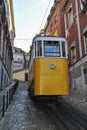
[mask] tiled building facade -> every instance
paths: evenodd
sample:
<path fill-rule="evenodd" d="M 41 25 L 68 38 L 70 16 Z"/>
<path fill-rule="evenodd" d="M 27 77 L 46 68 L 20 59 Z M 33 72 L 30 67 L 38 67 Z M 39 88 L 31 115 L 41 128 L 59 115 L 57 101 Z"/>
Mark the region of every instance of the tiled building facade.
<path fill-rule="evenodd" d="M 11 15 L 13 14 L 12 1 L 10 0 L 0 0 L 0 90 L 4 89 L 7 86 L 12 82 L 12 67 L 13 53 L 12 48 L 13 50 L 13 41 L 15 36 L 14 23 L 12 23 L 13 19 Z"/>
<path fill-rule="evenodd" d="M 68 42 L 68 52 L 69 58 L 70 72 L 71 88 L 79 89 L 83 88 L 81 89 L 87 88 L 87 19 L 87 0 L 54 0 L 54 4 L 52 8 L 54 8 L 54 10 L 51 10 L 50 13 L 50 20 L 48 16 L 48 18 L 47 23 L 45 28 L 46 32 L 46 34 L 51 35 L 60 36 L 65 36 Z M 55 15 L 58 18 L 56 22 L 57 23 L 56 25 L 58 26 L 52 26 L 53 20 L 55 24 Z M 56 35 L 55 35 L 56 29 L 57 31 Z"/>

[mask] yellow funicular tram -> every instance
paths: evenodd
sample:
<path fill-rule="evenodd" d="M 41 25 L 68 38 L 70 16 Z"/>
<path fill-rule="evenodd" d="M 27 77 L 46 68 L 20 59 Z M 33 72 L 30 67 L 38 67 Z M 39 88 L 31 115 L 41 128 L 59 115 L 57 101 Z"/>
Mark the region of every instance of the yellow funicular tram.
<path fill-rule="evenodd" d="M 68 66 L 68 62 L 67 47 L 67 43 L 66 39 L 62 37 L 46 36 L 37 36 L 33 38 L 32 44 L 30 52 L 30 57 L 28 73 L 28 91 L 34 96 L 44 96 L 64 95 L 68 95 L 69 93 L 69 81 Z"/>

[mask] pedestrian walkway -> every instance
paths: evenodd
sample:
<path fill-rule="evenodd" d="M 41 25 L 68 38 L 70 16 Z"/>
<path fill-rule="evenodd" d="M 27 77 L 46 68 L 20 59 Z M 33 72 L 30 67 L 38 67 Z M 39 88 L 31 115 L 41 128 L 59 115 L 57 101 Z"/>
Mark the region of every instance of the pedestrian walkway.
<path fill-rule="evenodd" d="M 27 90 L 27 83 L 25 82 L 19 82 L 18 88 L 17 89 L 13 97 L 13 99 L 6 112 L 5 111 L 5 116 L 3 118 L 0 123 L 0 130 L 57 130 L 55 124 L 43 110 L 43 107 L 41 106 L 36 105 L 38 104 L 33 103 L 33 101 L 28 97 Z"/>
<path fill-rule="evenodd" d="M 24 85 L 23 82 L 21 86 L 19 82 L 19 86 L 21 87 L 18 87 L 16 92 L 14 96 L 13 97 L 13 101 L 12 99 L 11 103 L 8 108 L 6 112 L 5 113 L 5 117 L 1 120 L 0 127 L 1 125 L 0 130 L 25 130 L 24 128 L 25 124 L 24 126 L 24 120 L 28 121 L 27 120 L 28 116 L 28 110 L 27 112 L 23 110 L 26 109 L 27 105 L 26 102 L 27 104 L 28 97 L 26 96 L 26 92 L 27 86 L 24 82 Z M 19 91 L 20 90 L 22 91 Z"/>
<path fill-rule="evenodd" d="M 5 113 L 5 115 L 0 122 L 0 130 L 56 130 L 55 124 L 51 120 L 47 115 L 43 112 L 41 107 L 37 109 L 37 108 L 33 102 L 29 99 L 27 91 L 27 82 L 19 82 L 18 88 L 17 89 L 13 97 L 13 101 L 12 99 L 11 103 Z M 87 115 L 87 91 L 77 90 L 72 90 L 69 96 L 62 96 L 63 101 L 70 104 L 71 105 L 77 109 L 78 109 L 86 115 Z"/>
<path fill-rule="evenodd" d="M 18 81 L 14 81 L 13 83 L 6 87 L 2 90 L 0 92 L 0 121 L 4 115 L 4 113 L 8 107 L 8 106 L 10 103 L 12 99 L 13 95 L 14 94 L 16 89 L 18 85 Z"/>

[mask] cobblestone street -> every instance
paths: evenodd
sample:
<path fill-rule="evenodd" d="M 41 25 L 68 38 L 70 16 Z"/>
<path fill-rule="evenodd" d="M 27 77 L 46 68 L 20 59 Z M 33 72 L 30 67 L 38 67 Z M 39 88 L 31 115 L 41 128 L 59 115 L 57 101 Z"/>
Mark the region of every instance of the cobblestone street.
<path fill-rule="evenodd" d="M 21 82 L 20 81 L 17 89 L 13 97 L 13 99 L 6 112 L 5 113 L 4 119 L 3 117 L 0 123 L 0 130 L 56 130 L 56 126 L 55 125 L 48 116 L 41 108 L 41 106 L 39 107 L 36 103 L 36 105 L 30 100 L 32 99 L 29 99 L 27 92 L 27 83 Z"/>

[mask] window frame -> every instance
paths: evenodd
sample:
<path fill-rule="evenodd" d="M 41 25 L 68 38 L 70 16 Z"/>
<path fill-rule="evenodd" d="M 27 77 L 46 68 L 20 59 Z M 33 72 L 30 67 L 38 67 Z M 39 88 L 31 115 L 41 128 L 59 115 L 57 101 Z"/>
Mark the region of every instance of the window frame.
<path fill-rule="evenodd" d="M 44 57 L 57 57 L 61 57 L 61 52 L 60 41 L 44 41 L 44 53 Z M 55 50 L 54 54 L 59 54 L 59 56 L 51 55 L 49 55 L 50 54 L 52 53 L 53 55 L 53 52 L 49 52 L 45 52 L 45 42 L 52 42 L 47 44 L 50 44 L 51 44 L 52 47 L 52 44 L 50 43 L 55 42 L 60 42 L 58 43 L 59 45 L 59 51 L 57 53 Z M 45 53 L 46 53 L 50 53 L 46 56 Z M 48 46 L 49 46 L 50 45 L 48 45 Z"/>
<path fill-rule="evenodd" d="M 46 57 L 53 58 L 51 57 L 60 58 L 68 58 L 68 54 L 67 49 L 68 51 L 67 45 L 67 41 L 62 39 L 60 40 L 61 39 L 57 40 L 51 40 L 53 39 L 49 40 L 51 39 L 46 40 L 48 39 L 43 39 L 41 40 L 40 38 L 42 49 L 42 55 L 38 55 L 38 41 L 40 40 L 35 40 L 33 46 L 34 44 L 34 50 L 33 48 L 34 52 L 33 54 L 34 58 L 42 57 Z M 46 44 L 48 44 L 47 47 L 48 45 L 47 49 L 48 48 L 48 54 L 49 52 L 48 56 L 47 53 L 45 56 L 45 43 L 44 44 L 45 40 L 47 43 Z M 63 52 L 62 47 L 63 45 L 61 44 L 64 44 L 65 56 L 63 56 Z M 54 54 L 51 55 L 50 51 L 51 53 L 52 52 Z M 51 51 L 49 49 L 51 49 L 52 48 L 53 48 Z M 51 48 L 49 47 L 51 44 L 51 47 Z M 53 44 L 50 43 L 54 42 L 53 43 Z M 52 46 L 55 46 L 54 48 Z M 55 47 L 57 46 L 59 46 L 59 47 Z"/>
<path fill-rule="evenodd" d="M 68 16 L 69 28 L 72 26 L 73 22 L 73 9 L 71 4 L 68 10 Z"/>
<path fill-rule="evenodd" d="M 35 41 L 34 49 L 35 47 L 34 56 L 35 57 L 42 57 L 43 56 L 43 52 L 42 51 L 43 51 L 42 47 L 43 49 L 42 42 L 42 40 L 38 40 L 40 41 Z M 40 45 L 41 43 L 41 48 L 42 50 L 41 51 L 41 55 L 38 55 L 38 44 L 39 46 L 38 42 L 41 42 Z"/>
<path fill-rule="evenodd" d="M 71 63 L 75 63 L 77 60 L 76 47 L 76 43 L 77 42 L 73 41 L 70 48 L 71 50 Z"/>
<path fill-rule="evenodd" d="M 85 54 L 87 54 L 87 29 L 83 35 L 84 35 L 84 42 Z"/>

